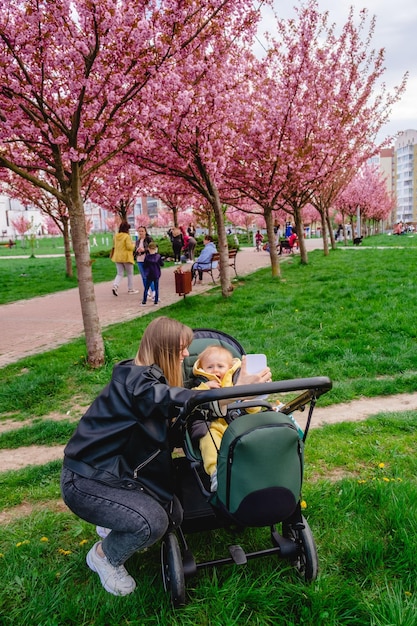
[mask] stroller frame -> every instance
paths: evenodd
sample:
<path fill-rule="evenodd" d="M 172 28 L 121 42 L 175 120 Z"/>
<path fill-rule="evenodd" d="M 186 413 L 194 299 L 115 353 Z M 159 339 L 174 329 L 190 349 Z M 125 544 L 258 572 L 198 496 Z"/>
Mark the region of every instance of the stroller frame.
<path fill-rule="evenodd" d="M 204 483 L 204 472 L 201 461 L 194 449 L 189 438 L 184 435 L 184 447 L 185 456 L 176 459 L 175 469 L 181 485 L 184 480 L 199 494 L 193 493 L 192 503 L 200 495 L 202 506 L 197 517 L 187 519 L 187 502 L 182 502 L 184 510 L 184 519 L 181 526 L 169 528 L 161 543 L 161 564 L 163 584 L 174 608 L 185 605 L 186 601 L 185 581 L 201 569 L 230 564 L 243 565 L 252 559 L 275 555 L 290 562 L 306 582 L 315 580 L 318 570 L 317 552 L 313 536 L 307 521 L 302 514 L 300 499 L 297 503 L 295 509 L 287 519 L 276 521 L 282 524 L 282 531 L 278 532 L 276 524 L 265 524 L 269 529 L 272 547 L 259 549 L 252 552 L 245 552 L 240 545 L 234 544 L 229 546 L 229 555 L 197 563 L 187 542 L 186 533 L 191 533 L 222 528 L 235 528 L 242 530 L 248 526 L 239 526 L 238 522 L 213 505 L 211 501 L 213 496 Z M 302 437 L 303 444 L 307 436 L 316 402 L 319 397 L 330 390 L 333 385 L 328 377 L 314 377 L 279 381 L 263 384 L 239 386 L 239 398 L 270 394 L 302 391 L 296 397 L 280 407 L 279 412 L 292 418 L 292 412 L 298 410 L 302 411 L 309 405 L 308 419 Z M 186 419 L 196 407 L 207 403 L 236 397 L 236 390 L 232 387 L 202 391 L 184 406 L 179 417 L 180 426 L 186 434 Z M 222 332 L 208 329 L 195 329 L 195 338 L 219 339 L 227 345 L 229 337 L 232 351 L 240 350 L 240 356 L 246 353 L 235 339 Z M 272 407 L 267 401 L 257 399 L 243 404 L 241 402 L 229 405 L 229 409 L 245 406 L 260 406 L 270 411 Z"/>

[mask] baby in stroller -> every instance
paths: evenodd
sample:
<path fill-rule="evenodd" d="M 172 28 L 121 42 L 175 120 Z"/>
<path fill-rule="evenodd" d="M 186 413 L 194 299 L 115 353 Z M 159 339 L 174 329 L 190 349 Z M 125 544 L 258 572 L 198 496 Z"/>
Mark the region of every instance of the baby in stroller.
<path fill-rule="evenodd" d="M 234 356 L 226 347 L 219 345 L 210 345 L 201 352 L 193 366 L 193 375 L 199 384 L 192 387 L 196 389 L 212 389 L 233 386 L 235 375 L 239 373 L 243 362 Z M 217 457 L 223 435 L 228 425 L 233 417 L 229 411 L 225 415 L 220 417 L 209 413 L 208 407 L 200 409 L 202 414 L 201 419 L 193 419 L 190 426 L 190 432 L 193 443 L 198 443 L 202 457 L 205 472 L 210 476 L 210 485 L 212 493 L 217 490 Z M 265 368 L 258 374 L 267 380 L 271 377 L 269 368 Z M 258 407 L 247 408 L 247 413 L 255 413 L 259 411 Z"/>

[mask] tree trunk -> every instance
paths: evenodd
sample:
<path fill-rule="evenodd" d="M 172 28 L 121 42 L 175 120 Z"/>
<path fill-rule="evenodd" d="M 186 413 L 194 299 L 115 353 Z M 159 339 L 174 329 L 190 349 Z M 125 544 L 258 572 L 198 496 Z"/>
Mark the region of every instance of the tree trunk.
<path fill-rule="evenodd" d="M 229 252 L 223 211 L 217 189 L 213 186 L 212 188 L 213 208 L 216 221 L 218 236 L 218 251 L 220 255 L 220 277 L 222 293 L 223 297 L 229 297 L 233 289 L 230 278 L 230 272 L 228 251 Z"/>
<path fill-rule="evenodd" d="M 275 241 L 274 225 L 274 221 L 273 217 L 272 210 L 268 209 L 264 209 L 264 218 L 266 223 L 268 243 L 269 243 L 269 251 L 271 262 L 271 269 L 272 277 L 281 277 L 281 272 L 277 249 Z"/>
<path fill-rule="evenodd" d="M 322 233 L 323 245 L 324 256 L 329 256 L 329 238 L 330 238 L 332 249 L 336 249 L 334 235 L 328 211 L 325 209 L 323 209 L 322 222 L 325 226 Z"/>
<path fill-rule="evenodd" d="M 300 253 L 300 260 L 301 264 L 308 265 L 308 256 L 305 244 L 304 231 L 303 224 L 301 216 L 300 208 L 298 206 L 294 206 L 293 209 L 295 225 L 297 234 Z"/>
<path fill-rule="evenodd" d="M 66 276 L 71 277 L 73 276 L 73 271 L 71 253 L 71 245 L 69 229 L 69 216 L 63 216 L 61 221 L 62 223 L 62 229 L 64 244 L 65 261 L 66 269 Z"/>
<path fill-rule="evenodd" d="M 331 222 L 330 217 L 327 210 L 326 209 L 326 214 L 329 231 L 330 242 L 332 250 L 337 250 L 337 246 L 335 237 Z"/>
<path fill-rule="evenodd" d="M 75 183 L 72 188 L 72 198 L 71 206 L 68 206 L 70 216 L 71 232 L 76 264 L 81 308 L 87 351 L 87 362 L 93 367 L 101 367 L 104 363 L 104 344 L 101 332 L 101 328 L 96 304 L 92 272 L 84 210 L 81 196 L 75 189 Z"/>
<path fill-rule="evenodd" d="M 178 228 L 178 207 L 172 207 L 173 219 L 174 227 Z"/>

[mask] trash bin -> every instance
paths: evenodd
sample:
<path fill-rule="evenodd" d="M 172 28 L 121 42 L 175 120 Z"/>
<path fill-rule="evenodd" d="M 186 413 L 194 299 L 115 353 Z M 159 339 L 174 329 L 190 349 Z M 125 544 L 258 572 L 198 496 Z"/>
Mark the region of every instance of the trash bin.
<path fill-rule="evenodd" d="M 177 294 L 184 296 L 192 291 L 192 276 L 191 271 L 182 271 L 182 269 L 178 269 L 174 272 L 175 278 L 175 289 Z"/>

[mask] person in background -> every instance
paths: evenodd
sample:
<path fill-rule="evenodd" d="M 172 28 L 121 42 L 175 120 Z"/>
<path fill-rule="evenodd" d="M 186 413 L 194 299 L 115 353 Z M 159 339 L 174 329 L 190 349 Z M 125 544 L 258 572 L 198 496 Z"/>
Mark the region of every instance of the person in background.
<path fill-rule="evenodd" d="M 161 256 L 158 252 L 158 248 L 155 242 L 150 242 L 148 246 L 148 251 L 143 262 L 146 275 L 146 280 L 144 288 L 144 292 L 142 301 L 142 305 L 146 305 L 147 301 L 148 293 L 151 284 L 153 284 L 154 304 L 158 306 L 159 300 L 159 281 L 161 274 L 161 268 L 164 264 Z"/>
<path fill-rule="evenodd" d="M 255 235 L 255 239 L 256 251 L 260 251 L 262 248 L 263 236 L 259 229 L 258 229 Z"/>
<path fill-rule="evenodd" d="M 140 226 L 138 229 L 138 240 L 137 238 L 134 254 L 140 274 L 141 274 L 143 285 L 145 288 L 146 280 L 146 274 L 144 264 L 145 255 L 148 249 L 149 244 L 153 241 L 152 237 L 148 233 L 146 227 Z M 149 289 L 150 293 L 148 294 L 150 297 L 154 297 L 154 286 L 152 282 Z"/>
<path fill-rule="evenodd" d="M 194 258 L 195 250 L 197 242 L 195 238 L 195 237 L 190 235 L 188 238 L 187 250 L 188 252 L 188 262 L 194 263 Z"/>
<path fill-rule="evenodd" d="M 200 283 L 202 282 L 203 272 L 204 269 L 209 269 L 211 265 L 211 261 L 213 254 L 217 252 L 216 246 L 213 242 L 213 237 L 210 235 L 206 235 L 204 238 L 204 247 L 199 256 L 196 260 L 192 266 L 191 270 L 193 278 L 195 278 L 198 272 L 199 282 Z M 215 266 L 213 262 L 213 267 L 217 266 L 217 262 Z"/>
<path fill-rule="evenodd" d="M 116 265 L 117 272 L 113 286 L 112 291 L 115 296 L 118 296 L 118 289 L 125 272 L 126 272 L 128 284 L 128 295 L 139 293 L 135 290 L 133 284 L 133 272 L 134 264 L 133 251 L 135 247 L 135 244 L 132 240 L 129 233 L 130 227 L 127 222 L 122 222 L 119 227 L 119 232 L 114 236 L 113 247 L 113 253 L 111 259 Z"/>
<path fill-rule="evenodd" d="M 174 226 L 171 231 L 171 242 L 173 251 L 174 261 L 175 264 L 181 264 L 181 251 L 184 245 L 184 240 L 182 232 L 179 228 Z"/>

